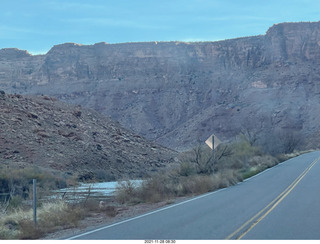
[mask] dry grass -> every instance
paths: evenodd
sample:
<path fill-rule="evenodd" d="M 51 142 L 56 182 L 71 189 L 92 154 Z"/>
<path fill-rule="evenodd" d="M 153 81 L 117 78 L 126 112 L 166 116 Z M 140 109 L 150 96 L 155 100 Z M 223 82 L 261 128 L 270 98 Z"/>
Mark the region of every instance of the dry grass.
<path fill-rule="evenodd" d="M 208 192 L 233 185 L 242 180 L 241 176 L 234 170 L 228 169 L 230 170 L 224 170 L 213 175 L 197 174 L 186 176 L 179 175 L 175 172 L 165 173 L 160 173 L 147 180 L 139 187 L 135 187 L 129 183 L 123 184 L 116 190 L 116 200 L 122 204 L 126 203 L 129 204 L 135 204 L 143 202 L 153 203 L 163 201 L 169 200 L 176 197 L 202 194 Z"/>
<path fill-rule="evenodd" d="M 298 156 L 303 154 L 319 150 L 320 149 L 309 149 L 311 150 L 297 151 L 295 150 L 294 152 L 286 154 L 281 154 L 277 155 L 277 157 L 281 163 L 282 162 Z"/>
<path fill-rule="evenodd" d="M 77 227 L 81 220 L 93 213 L 104 213 L 107 217 L 114 218 L 118 213 L 117 208 L 95 199 L 88 199 L 84 202 L 70 204 L 62 200 L 44 203 L 37 210 L 37 227 L 35 227 L 33 217 L 33 210 L 31 209 L 27 210 L 17 209 L 13 211 L 0 214 L 0 239 L 6 240 L 15 239 L 38 239 L 46 235 L 46 234 L 61 230 Z"/>
<path fill-rule="evenodd" d="M 97 200 L 99 199 L 89 198 L 84 202 L 80 204 L 81 208 L 86 210 L 85 211 L 89 214 L 92 213 L 103 213 L 107 216 L 110 217 L 115 217 L 118 213 L 117 209 L 115 206 L 107 205 L 107 203 L 103 201 Z"/>
<path fill-rule="evenodd" d="M 70 205 L 62 201 L 56 202 L 43 204 L 38 210 L 37 227 L 35 227 L 33 220 L 33 209 L 26 211 L 19 209 L 7 214 L 2 214 L 0 221 L 0 239 L 37 239 L 45 234 L 56 230 L 62 228 L 66 228 L 73 227 L 77 226 L 79 220 L 83 218 L 85 214 L 84 210 L 78 207 Z"/>

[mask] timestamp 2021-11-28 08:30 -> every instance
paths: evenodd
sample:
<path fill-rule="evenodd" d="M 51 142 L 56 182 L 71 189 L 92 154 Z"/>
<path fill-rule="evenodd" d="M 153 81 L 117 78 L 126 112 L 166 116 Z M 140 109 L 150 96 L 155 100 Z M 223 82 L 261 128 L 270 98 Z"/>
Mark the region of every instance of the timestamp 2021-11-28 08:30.
<path fill-rule="evenodd" d="M 176 240 L 144 240 L 144 243 L 147 244 L 176 244 Z"/>

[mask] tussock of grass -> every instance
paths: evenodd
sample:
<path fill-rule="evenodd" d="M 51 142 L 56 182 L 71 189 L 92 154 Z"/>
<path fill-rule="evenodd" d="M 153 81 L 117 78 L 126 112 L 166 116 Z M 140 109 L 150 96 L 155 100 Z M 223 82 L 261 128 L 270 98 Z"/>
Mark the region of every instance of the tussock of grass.
<path fill-rule="evenodd" d="M 38 210 L 37 227 L 35 227 L 33 217 L 33 210 L 26 211 L 19 209 L 11 213 L 3 214 L 0 220 L 0 239 L 38 239 L 46 233 L 54 231 L 60 228 L 67 228 L 77 226 L 79 220 L 85 216 L 84 210 L 78 207 L 73 206 L 66 203 L 62 201 L 56 202 L 43 204 Z"/>
<path fill-rule="evenodd" d="M 73 227 L 78 225 L 78 221 L 84 217 L 85 215 L 84 209 L 74 205 L 70 205 L 63 201 L 58 201 L 60 202 L 52 203 L 48 203 L 44 204 L 42 208 L 41 207 L 38 214 L 39 222 L 39 226 L 45 230 L 51 230 L 55 227 L 58 226 L 62 226 L 65 228 Z"/>

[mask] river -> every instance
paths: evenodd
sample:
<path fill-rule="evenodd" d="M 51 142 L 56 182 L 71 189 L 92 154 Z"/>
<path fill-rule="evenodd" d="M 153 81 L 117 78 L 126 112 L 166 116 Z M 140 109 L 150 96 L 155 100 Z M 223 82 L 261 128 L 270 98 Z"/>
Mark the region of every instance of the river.
<path fill-rule="evenodd" d="M 121 183 L 125 183 L 125 181 L 121 181 L 123 182 L 112 182 L 90 183 L 82 183 L 78 186 L 69 188 L 65 188 L 53 191 L 53 195 L 52 198 L 61 199 L 65 199 L 71 201 L 75 201 L 88 198 L 103 199 L 107 198 L 108 197 L 114 196 L 116 189 Z M 144 181 L 142 180 L 130 180 L 130 184 L 131 183 L 136 187 L 138 187 Z"/>

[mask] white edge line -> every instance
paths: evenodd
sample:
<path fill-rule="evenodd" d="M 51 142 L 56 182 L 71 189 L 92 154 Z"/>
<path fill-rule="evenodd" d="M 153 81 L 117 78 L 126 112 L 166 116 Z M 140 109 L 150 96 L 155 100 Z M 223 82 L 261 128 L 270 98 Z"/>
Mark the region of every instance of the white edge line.
<path fill-rule="evenodd" d="M 125 220 L 109 225 L 90 231 L 65 239 L 66 240 L 71 240 L 87 235 L 100 231 L 106 229 L 134 220 L 138 219 L 163 211 L 177 206 L 182 205 L 189 202 L 200 199 L 227 189 L 228 188 L 222 188 L 222 189 L 199 196 L 185 201 L 172 205 L 156 210 L 145 214 L 141 215 Z"/>

